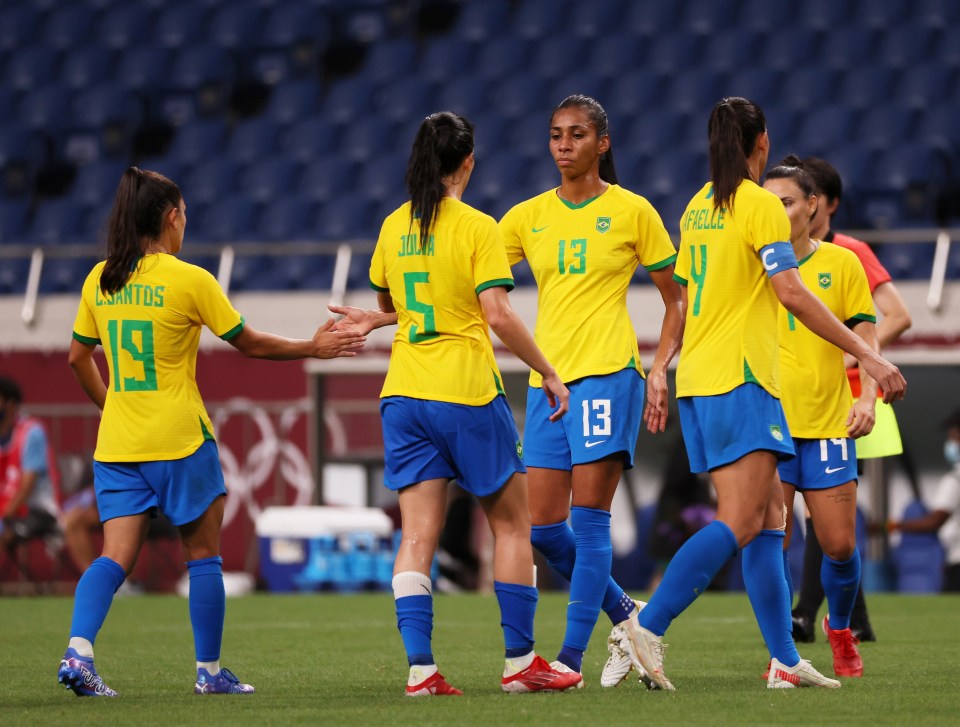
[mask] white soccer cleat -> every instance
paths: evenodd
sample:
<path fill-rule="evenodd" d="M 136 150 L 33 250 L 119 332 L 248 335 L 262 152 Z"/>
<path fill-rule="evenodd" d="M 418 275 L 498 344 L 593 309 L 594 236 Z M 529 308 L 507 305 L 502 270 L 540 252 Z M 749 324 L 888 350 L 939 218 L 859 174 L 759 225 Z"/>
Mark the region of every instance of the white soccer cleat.
<path fill-rule="evenodd" d="M 644 670 L 646 678 L 642 675 L 641 679 L 651 689 L 661 689 L 667 691 L 675 691 L 675 688 L 663 672 L 663 654 L 667 645 L 663 643 L 661 637 L 642 627 L 635 619 L 631 619 L 626 630 L 634 653 L 640 665 Z"/>
<path fill-rule="evenodd" d="M 841 683 L 837 680 L 826 677 L 813 668 L 809 660 L 801 659 L 799 663 L 793 667 L 787 667 L 774 658 L 771 662 L 767 682 L 767 689 L 788 689 L 810 687 L 818 687 L 832 689 L 837 689 L 841 687 Z"/>
<path fill-rule="evenodd" d="M 564 674 L 579 674 L 578 672 L 574 672 L 571 668 L 558 660 L 549 663 L 550 668 L 559 673 Z M 573 687 L 578 689 L 583 688 L 584 684 L 581 676 L 581 680 Z"/>
<path fill-rule="evenodd" d="M 641 682 L 648 684 L 645 671 L 635 657 L 627 631 L 626 621 L 613 626 L 607 641 L 608 658 L 601 673 L 601 686 L 605 688 L 612 688 L 618 686 L 629 674 L 632 669 L 637 669 Z M 631 619 L 636 620 L 638 614 L 647 604 L 643 601 L 634 601 L 637 607 L 637 611 L 631 615 Z"/>

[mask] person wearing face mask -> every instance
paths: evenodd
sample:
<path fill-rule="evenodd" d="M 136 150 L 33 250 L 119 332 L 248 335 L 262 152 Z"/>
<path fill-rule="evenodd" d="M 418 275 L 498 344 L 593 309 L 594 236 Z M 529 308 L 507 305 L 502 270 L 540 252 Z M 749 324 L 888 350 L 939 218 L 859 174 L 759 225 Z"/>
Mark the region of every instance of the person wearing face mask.
<path fill-rule="evenodd" d="M 956 409 L 945 421 L 946 437 L 944 444 L 944 456 L 951 468 L 940 480 L 929 512 L 922 517 L 900 521 L 890 520 L 887 524 L 887 532 L 918 533 L 938 533 L 946 553 L 946 559 L 942 591 L 954 593 L 960 592 L 960 409 Z"/>
<path fill-rule="evenodd" d="M 43 536 L 56 531 L 58 507 L 58 481 L 54 455 L 44 428 L 39 420 L 21 414 L 22 393 L 19 385 L 12 378 L 0 377 L 0 519 L 0 547 L 5 549 L 18 540 L 27 540 Z"/>

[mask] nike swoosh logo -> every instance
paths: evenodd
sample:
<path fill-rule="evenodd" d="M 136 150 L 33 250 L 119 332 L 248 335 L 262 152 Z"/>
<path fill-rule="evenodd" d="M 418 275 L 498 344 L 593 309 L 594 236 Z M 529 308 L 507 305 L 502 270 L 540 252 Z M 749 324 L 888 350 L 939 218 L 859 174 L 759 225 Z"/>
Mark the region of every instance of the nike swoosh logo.
<path fill-rule="evenodd" d="M 576 600 L 577 601 L 572 601 L 568 602 L 568 606 L 573 605 L 578 603 L 582 603 L 582 601 Z"/>
<path fill-rule="evenodd" d="M 546 230 L 549 226 L 550 225 L 539 228 L 534 227 L 531 229 L 532 233 L 538 233 Z"/>
<path fill-rule="evenodd" d="M 591 442 L 589 441 L 585 442 L 584 446 L 587 448 L 590 448 L 606 442 L 608 440 L 598 440 L 600 441 L 595 441 Z"/>
<path fill-rule="evenodd" d="M 839 467 L 835 468 L 826 468 L 825 471 L 826 474 L 831 474 L 841 470 L 845 468 L 843 467 Z"/>

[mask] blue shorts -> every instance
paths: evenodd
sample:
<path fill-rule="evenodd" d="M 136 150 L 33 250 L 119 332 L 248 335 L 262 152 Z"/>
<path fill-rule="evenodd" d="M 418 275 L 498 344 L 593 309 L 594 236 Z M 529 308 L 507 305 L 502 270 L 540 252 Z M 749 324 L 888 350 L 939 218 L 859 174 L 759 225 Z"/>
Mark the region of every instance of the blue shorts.
<path fill-rule="evenodd" d="M 426 480 L 437 479 L 456 479 L 463 488 L 479 498 L 495 493 L 516 473 L 525 473 L 520 438 L 509 405 L 504 396 L 500 395 L 482 407 L 396 396 L 384 398 L 380 403 L 385 451 L 384 485 L 395 491 Z"/>
<path fill-rule="evenodd" d="M 215 499 L 227 494 L 216 442 L 208 439 L 192 454 L 181 459 L 123 463 L 94 461 L 94 482 L 101 523 L 119 517 L 139 514 L 159 508 L 174 525 L 180 526 L 194 521 L 203 515 Z"/>
<path fill-rule="evenodd" d="M 794 459 L 779 463 L 778 470 L 782 482 L 792 485 L 800 491 L 829 489 L 857 480 L 857 460 L 855 440 L 848 438 L 830 438 L 826 439 L 794 439 L 797 455 Z"/>
<path fill-rule="evenodd" d="M 568 384 L 570 395 L 570 408 L 568 413 L 557 422 L 550 422 L 549 417 L 552 412 L 542 388 L 528 387 L 524 441 L 524 460 L 527 466 L 571 471 L 573 465 L 594 462 L 614 454 L 624 454 L 624 469 L 632 468 L 636 445 L 642 419 L 645 387 L 645 382 L 636 369 L 628 368 L 609 375 L 586 377 Z"/>
<path fill-rule="evenodd" d="M 678 398 L 681 426 L 692 473 L 707 472 L 734 462 L 753 451 L 771 451 L 781 460 L 794 457 L 794 447 L 780 401 L 756 384 L 746 383 L 722 395 Z"/>

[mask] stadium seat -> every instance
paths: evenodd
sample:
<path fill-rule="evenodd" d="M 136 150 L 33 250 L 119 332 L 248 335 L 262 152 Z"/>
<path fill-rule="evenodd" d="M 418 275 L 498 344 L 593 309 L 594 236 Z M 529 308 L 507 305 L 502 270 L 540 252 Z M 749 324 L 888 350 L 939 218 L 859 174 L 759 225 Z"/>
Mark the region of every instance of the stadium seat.
<path fill-rule="evenodd" d="M 440 84 L 437 95 L 437 108 L 448 110 L 464 115 L 473 121 L 490 112 L 491 108 L 487 100 L 488 88 L 496 82 L 489 85 L 484 79 L 473 76 L 468 76 L 454 84 Z"/>
<path fill-rule="evenodd" d="M 313 164 L 317 158 L 329 154 L 338 148 L 337 131 L 336 125 L 319 114 L 301 119 L 285 130 L 281 135 L 279 141 L 281 151 L 287 156 L 295 159 L 305 165 Z"/>
<path fill-rule="evenodd" d="M 228 156 L 242 164 L 249 164 L 256 163 L 270 156 L 276 151 L 283 126 L 269 118 L 261 116 L 241 121 L 233 128 L 226 145 L 225 151 Z"/>
<path fill-rule="evenodd" d="M 40 245 L 57 245 L 84 241 L 81 237 L 80 231 L 84 229 L 86 209 L 81 203 L 70 197 L 65 197 L 43 202 L 35 210 L 29 236 L 30 241 Z"/>
<path fill-rule="evenodd" d="M 755 63 L 757 56 L 757 49 L 762 47 L 762 38 L 755 32 L 742 28 L 731 28 L 725 33 L 708 35 L 703 41 L 704 46 L 702 63 L 704 68 L 708 69 L 714 73 L 728 73 L 737 72 L 744 68 L 749 68 Z M 770 64 L 764 63 L 764 68 Z M 691 71 L 697 67 L 691 67 Z"/>
<path fill-rule="evenodd" d="M 41 294 L 47 294 L 68 293 L 79 294 L 86 276 L 98 260 L 94 258 L 84 258 L 80 259 L 68 258 L 46 257 L 44 263 L 40 279 L 39 289 Z M 92 237 L 81 240 L 77 239 L 93 247 L 96 242 Z"/>
<path fill-rule="evenodd" d="M 637 68 L 614 77 L 607 101 L 599 99 L 609 113 L 619 117 L 625 123 L 634 117 L 649 113 L 653 110 L 658 109 L 666 80 L 641 68 Z"/>
<path fill-rule="evenodd" d="M 320 209 L 315 225 L 318 239 L 331 241 L 362 240 L 372 239 L 376 234 L 382 221 L 373 219 L 373 205 L 367 198 L 354 195 L 343 199 L 334 199 Z"/>
<path fill-rule="evenodd" d="M 91 46 L 81 45 L 69 49 L 63 59 L 61 78 L 71 89 L 80 90 L 90 86 L 98 85 L 112 79 L 114 67 L 116 59 L 114 53 L 111 49 L 101 46 Z"/>
<path fill-rule="evenodd" d="M 518 37 L 538 41 L 538 44 L 547 41 L 552 37 L 557 37 L 569 16 L 571 0 L 526 0 L 515 9 L 511 24 L 512 34 Z"/>
<path fill-rule="evenodd" d="M 881 189 L 904 190 L 912 184 L 924 184 L 944 181 L 950 159 L 938 149 L 923 142 L 902 142 L 898 144 L 892 144 L 888 147 L 877 147 L 881 153 L 872 177 L 873 185 Z"/>
<path fill-rule="evenodd" d="M 599 3 L 572 3 L 564 20 L 564 30 L 568 30 L 576 36 L 588 38 L 600 45 L 609 43 L 610 33 L 622 27 L 622 18 L 629 4 L 628 0 L 605 0 Z"/>
<path fill-rule="evenodd" d="M 622 27 L 644 39 L 644 42 L 661 34 L 673 32 L 682 26 L 683 3 L 673 2 L 643 3 L 629 2 L 623 20 L 618 24 Z"/>
<path fill-rule="evenodd" d="M 724 74 L 705 69 L 697 69 L 687 71 L 681 71 L 666 78 L 663 85 L 664 91 L 662 103 L 664 108 L 686 115 L 700 113 L 710 108 L 721 98 L 716 91 L 723 86 Z"/>
<path fill-rule="evenodd" d="M 833 28 L 829 37 L 825 39 L 820 57 L 820 65 L 843 71 L 860 66 L 865 58 L 876 58 L 877 37 L 876 33 L 865 31 L 860 22 L 852 19 L 849 23 Z"/>
<path fill-rule="evenodd" d="M 589 45 L 593 42 L 586 38 L 570 37 L 566 35 L 556 35 L 543 38 L 535 44 L 531 63 L 538 76 L 552 82 L 574 74 L 585 68 L 585 60 L 588 56 Z"/>
<path fill-rule="evenodd" d="M 209 205 L 228 195 L 232 194 L 236 189 L 240 166 L 232 159 L 222 156 L 212 155 L 207 161 L 200 164 L 187 174 L 185 179 L 181 186 L 184 195 L 188 200 L 200 205 Z"/>
<path fill-rule="evenodd" d="M 327 119 L 342 125 L 348 125 L 373 114 L 373 100 L 375 93 L 375 87 L 369 80 L 361 75 L 339 80 L 331 85 L 321 105 L 321 113 Z"/>
<path fill-rule="evenodd" d="M 795 8 L 787 3 L 769 2 L 765 0 L 745 0 L 739 6 L 739 25 L 752 31 L 765 33 L 788 27 L 792 32 L 796 32 L 794 17 Z"/>
<path fill-rule="evenodd" d="M 415 73 L 407 77 L 388 83 L 377 92 L 375 102 L 378 115 L 393 122 L 400 123 L 410 119 L 421 121 L 426 116 L 441 109 L 434 108 L 435 98 L 432 84 L 421 79 Z"/>
<path fill-rule="evenodd" d="M 4 85 L 9 84 L 19 92 L 30 92 L 57 79 L 59 66 L 59 52 L 51 47 L 39 45 L 17 49 L 10 58 L 4 73 L 5 77 Z"/>
<path fill-rule="evenodd" d="M 803 11 L 800 15 L 799 20 L 810 29 L 821 32 L 826 31 L 833 31 L 838 27 L 852 20 L 852 16 L 856 7 L 853 3 L 836 2 L 836 0 L 806 0 Z M 842 38 L 841 34 L 835 37 Z"/>
<path fill-rule="evenodd" d="M 69 131 L 66 140 L 67 144 L 95 143 L 104 156 L 127 159 L 131 150 L 133 133 L 143 118 L 143 110 L 138 99 L 124 90 L 110 83 L 100 83 L 88 87 L 77 96 L 73 103 Z M 75 154 L 71 159 L 79 159 Z"/>
<path fill-rule="evenodd" d="M 354 162 L 340 154 L 331 154 L 323 157 L 316 157 L 308 162 L 302 174 L 299 191 L 300 195 L 317 202 L 334 202 L 352 194 L 358 173 L 357 166 Z"/>
<path fill-rule="evenodd" d="M 912 15 L 915 4 L 913 0 L 883 0 L 883 2 L 860 3 L 856 16 L 857 22 L 868 28 L 884 30 L 901 26 Z"/>
<path fill-rule="evenodd" d="M 25 292 L 30 268 L 30 258 L 12 258 L 5 259 L 3 265 L 0 265 L 0 295 L 21 295 Z M 5 224 L 0 219 L 0 228 Z M 6 240 L 0 236 L 0 240 Z M 2 236 L 2 228 L 0 234 Z"/>
<path fill-rule="evenodd" d="M 655 36 L 650 40 L 647 58 L 648 67 L 647 72 L 651 69 L 656 73 L 662 76 L 667 76 L 699 66 L 704 44 L 702 38 L 686 30 Z"/>
<path fill-rule="evenodd" d="M 502 151 L 484 159 L 482 164 L 477 164 L 470 180 L 469 191 L 470 196 L 478 199 L 480 209 L 486 209 L 497 200 L 510 197 L 513 190 L 523 185 L 530 167 L 528 161 L 511 151 Z"/>
<path fill-rule="evenodd" d="M 263 4 L 255 0 L 232 0 L 216 9 L 209 25 L 209 37 L 222 47 L 233 49 L 246 49 L 254 46 L 259 42 L 264 29 L 264 13 Z"/>
<path fill-rule="evenodd" d="M 29 128 L 42 133 L 52 138 L 58 135 L 70 119 L 71 108 L 73 97 L 71 90 L 62 83 L 56 82 L 39 85 L 32 90 L 25 92 L 20 102 L 17 115 L 20 121 Z"/>
<path fill-rule="evenodd" d="M 512 15 L 511 0 L 487 0 L 483 2 L 461 3 L 458 17 L 453 30 L 453 35 L 472 42 L 489 41 L 496 42 L 497 38 L 503 35 L 504 29 L 508 27 Z"/>
<path fill-rule="evenodd" d="M 838 94 L 840 74 L 833 71 L 810 67 L 806 67 L 791 72 L 785 73 L 783 79 L 783 88 L 781 98 L 786 107 L 806 112 L 814 112 L 822 105 L 841 102 Z"/>
<path fill-rule="evenodd" d="M 872 115 L 876 114 L 883 115 L 888 110 L 886 102 L 890 98 L 891 90 L 895 87 L 896 75 L 893 70 L 886 66 L 876 65 L 867 65 L 849 69 L 842 78 L 838 97 L 844 105 L 854 109 L 865 111 Z"/>
<path fill-rule="evenodd" d="M 118 185 L 124 172 L 129 165 L 125 162 L 114 160 L 96 160 L 78 167 L 76 176 L 72 188 L 71 196 L 82 204 L 89 208 L 95 207 L 108 210 L 112 205 Z"/>
<path fill-rule="evenodd" d="M 918 112 L 907 108 L 891 106 L 871 110 L 865 114 L 856 133 L 856 142 L 868 148 L 883 152 L 902 143 L 906 139 L 913 138 L 918 125 Z"/>
<path fill-rule="evenodd" d="M 37 43 L 40 29 L 41 13 L 38 3 L 9 3 L 0 8 L 0 51 L 13 51 L 22 52 L 28 46 Z"/>
<path fill-rule="evenodd" d="M 531 113 L 537 113 L 537 109 L 549 109 L 550 100 L 547 96 L 548 87 L 546 81 L 541 78 L 532 76 L 516 76 L 502 80 L 493 86 L 490 92 L 490 101 L 498 110 L 501 115 L 508 119 L 520 119 Z"/>
<path fill-rule="evenodd" d="M 308 41 L 312 43 L 322 43 L 327 40 L 329 33 L 329 21 L 323 7 L 319 3 L 299 2 L 279 2 L 270 4 L 266 21 L 262 26 L 259 41 L 260 47 L 288 47 L 302 41 Z"/>
<path fill-rule="evenodd" d="M 177 51 L 168 83 L 171 88 L 200 90 L 207 85 L 230 86 L 237 75 L 236 61 L 231 52 L 215 45 L 202 43 L 183 47 Z"/>
<path fill-rule="evenodd" d="M 907 280 L 912 279 L 929 280 L 931 275 L 934 251 L 932 243 L 887 243 L 875 246 L 877 257 L 895 280 Z"/>
<path fill-rule="evenodd" d="M 938 58 L 937 50 L 939 43 L 939 30 L 917 23 L 909 23 L 896 23 L 886 27 L 885 33 L 878 47 L 878 57 L 885 66 L 898 69 L 908 68 L 915 63 L 927 61 Z"/>
<path fill-rule="evenodd" d="M 25 197 L 32 193 L 35 172 L 46 152 L 46 144 L 41 135 L 23 125 L 14 122 L 0 126 L 0 170 L 2 174 L 0 181 L 0 189 L 3 197 L 11 199 Z"/>
<path fill-rule="evenodd" d="M 115 77 L 121 86 L 130 90 L 150 94 L 165 86 L 173 58 L 173 50 L 159 45 L 145 44 L 127 48 L 124 52 L 121 60 L 118 64 Z"/>
<path fill-rule="evenodd" d="M 308 240 L 316 238 L 313 224 L 317 210 L 316 204 L 309 199 L 297 196 L 289 196 L 284 198 L 277 199 L 265 206 L 259 220 L 255 233 L 258 238 L 268 241 L 281 241 Z"/>
<path fill-rule="evenodd" d="M 264 110 L 264 115 L 281 124 L 288 125 L 318 114 L 323 91 L 319 81 L 310 78 L 284 81 L 276 84 L 272 90 L 270 98 Z"/>
<path fill-rule="evenodd" d="M 945 556 L 944 550 L 936 533 L 902 533 L 899 544 L 893 548 L 891 555 L 897 573 L 897 591 L 903 593 L 939 593 L 942 587 L 943 571 Z M 914 501 L 908 505 L 901 519 L 913 519 L 925 515 L 928 511 L 921 501 Z"/>
<path fill-rule="evenodd" d="M 942 30 L 946 30 L 952 27 L 956 27 L 956 23 L 960 20 L 960 5 L 949 0 L 921 0 L 913 4 L 914 10 L 911 16 L 928 26 Z"/>
<path fill-rule="evenodd" d="M 370 290 L 370 268 L 372 256 L 372 252 L 360 251 L 355 249 L 352 257 L 348 273 L 347 290 Z"/>
<path fill-rule="evenodd" d="M 708 36 L 726 29 L 735 22 L 746 21 L 744 17 L 738 15 L 738 0 L 691 0 L 683 5 L 681 24 L 684 31 L 700 36 Z"/>
<path fill-rule="evenodd" d="M 207 241 L 225 243 L 246 242 L 252 240 L 259 210 L 259 206 L 255 200 L 243 194 L 236 194 L 231 196 L 224 196 L 212 202 L 193 218 L 197 220 L 192 228 L 199 239 Z"/>
<path fill-rule="evenodd" d="M 88 5 L 80 3 L 67 3 L 51 9 L 43 25 L 42 42 L 53 48 L 64 50 L 77 47 L 89 41 L 93 34 L 95 11 Z"/>
<path fill-rule="evenodd" d="M 386 199 L 396 200 L 404 191 L 404 179 L 409 153 L 392 151 L 376 156 L 363 165 L 357 182 L 355 194 L 366 196 L 370 200 L 379 204 Z M 473 180 L 469 186 L 474 186 Z"/>
<path fill-rule="evenodd" d="M 746 67 L 733 71 L 725 86 L 727 90 L 724 95 L 740 96 L 754 101 L 766 110 L 778 107 L 784 99 L 784 74 L 779 71 L 766 67 Z M 709 112 L 704 113 L 704 123 Z M 705 123 L 701 128 L 706 129 Z"/>
<path fill-rule="evenodd" d="M 820 57 L 823 45 L 821 33 L 804 28 L 788 27 L 774 29 L 764 35 L 760 51 L 764 60 L 761 66 L 782 72 L 788 78 L 798 71 L 811 66 L 811 59 Z"/>
<path fill-rule="evenodd" d="M 30 220 L 30 203 L 25 199 L 10 199 L 0 197 L 0 243 L 23 243 Z M 0 275 L 0 290 L 7 288 L 11 285 L 12 281 L 4 279 L 4 276 Z M 14 261 L 8 259 L 4 259 L 1 269 Z"/>
<path fill-rule="evenodd" d="M 808 156 L 812 155 L 829 157 L 832 152 L 852 139 L 857 129 L 857 113 L 844 105 L 834 104 L 809 110 L 795 109 L 799 115 L 799 125 L 795 136 L 796 146 L 789 151 L 799 150 L 800 156 Z"/>
<path fill-rule="evenodd" d="M 605 35 L 601 41 L 592 42 L 588 48 L 588 58 L 581 62 L 583 69 L 591 72 L 598 77 L 614 81 L 625 73 L 630 73 L 630 69 L 640 69 L 647 58 L 647 43 L 628 29 L 617 25 Z"/>
<path fill-rule="evenodd" d="M 260 160 L 252 162 L 243 173 L 240 182 L 239 189 L 258 203 L 269 204 L 294 192 L 300 172 L 299 164 L 294 160 L 280 156 L 266 156 Z"/>
<path fill-rule="evenodd" d="M 895 93 L 904 106 L 926 112 L 929 109 L 942 108 L 944 104 L 960 100 L 958 92 L 958 70 L 935 60 L 921 63 L 915 63 L 901 71 L 899 83 Z"/>
<path fill-rule="evenodd" d="M 430 40 L 426 46 L 419 60 L 416 77 L 428 82 L 438 82 L 449 81 L 451 72 L 457 69 L 474 69 L 477 52 L 476 45 L 459 37 L 453 36 L 442 36 Z"/>
<path fill-rule="evenodd" d="M 382 153 L 394 150 L 395 132 L 394 125 L 385 119 L 373 115 L 359 119 L 347 126 L 342 135 L 341 148 L 341 153 L 353 160 L 359 162 L 365 162 Z"/>
<path fill-rule="evenodd" d="M 484 80 L 500 82 L 516 75 L 516 69 L 529 67 L 529 63 L 533 55 L 531 44 L 523 39 L 510 36 L 498 36 L 480 45 L 478 57 L 474 69 L 474 73 L 467 77 L 472 80 L 475 76 Z"/>
<path fill-rule="evenodd" d="M 386 40 L 375 44 L 368 50 L 362 72 L 364 76 L 376 85 L 386 84 L 411 76 L 415 73 L 417 62 L 417 49 L 413 40 L 408 38 Z"/>
<path fill-rule="evenodd" d="M 162 45 L 172 48 L 187 48 L 198 42 L 202 42 L 207 29 L 207 10 L 202 3 L 198 3 L 191 0 L 175 0 L 167 4 L 161 5 L 158 9 L 158 13 L 152 28 L 154 38 Z"/>
<path fill-rule="evenodd" d="M 227 128 L 225 122 L 220 119 L 194 120 L 177 129 L 176 134 L 170 146 L 168 156 L 190 166 L 195 166 L 203 163 L 216 155 L 225 148 L 227 137 Z"/>
<path fill-rule="evenodd" d="M 649 156 L 658 154 L 665 150 L 675 148 L 684 137 L 686 126 L 686 116 L 676 111 L 665 109 L 660 109 L 635 117 L 626 130 L 625 135 L 621 134 L 619 143 L 629 145 L 637 153 Z M 707 127 L 705 118 L 703 128 Z"/>
<path fill-rule="evenodd" d="M 122 49 L 128 52 L 133 51 L 149 34 L 155 11 L 145 3 L 112 3 L 108 11 L 101 14 L 97 27 L 96 36 L 102 44 L 111 49 Z M 127 53 L 124 53 L 124 61 L 127 61 Z"/>
<path fill-rule="evenodd" d="M 927 139 L 930 144 L 949 145 L 955 143 L 956 137 L 957 120 L 960 116 L 960 100 L 955 95 L 952 101 L 942 100 L 927 108 L 923 113 L 920 121 L 918 134 L 920 138 Z"/>

